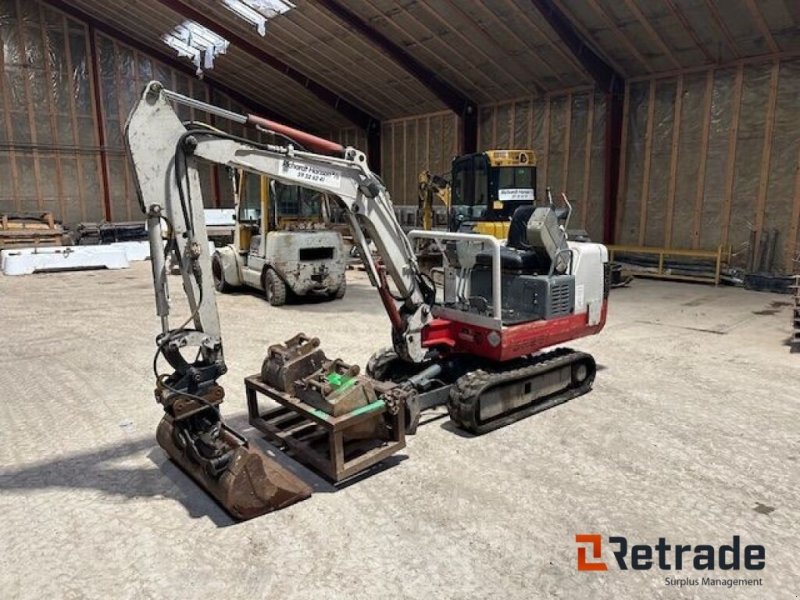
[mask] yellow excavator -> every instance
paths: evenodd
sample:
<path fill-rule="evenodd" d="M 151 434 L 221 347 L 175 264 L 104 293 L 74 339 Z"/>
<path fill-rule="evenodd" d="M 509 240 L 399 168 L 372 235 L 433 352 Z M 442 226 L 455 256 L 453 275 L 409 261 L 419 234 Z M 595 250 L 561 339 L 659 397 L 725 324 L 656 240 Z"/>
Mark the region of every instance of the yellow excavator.
<path fill-rule="evenodd" d="M 491 235 L 500 239 L 507 239 L 511 218 L 518 207 L 534 205 L 536 197 L 536 153 L 532 150 L 493 150 L 458 156 L 452 161 L 450 181 L 426 170 L 419 173 L 419 204 L 420 224 L 426 231 L 433 227 L 434 204 L 438 201 L 447 207 L 449 231 L 468 232 Z"/>

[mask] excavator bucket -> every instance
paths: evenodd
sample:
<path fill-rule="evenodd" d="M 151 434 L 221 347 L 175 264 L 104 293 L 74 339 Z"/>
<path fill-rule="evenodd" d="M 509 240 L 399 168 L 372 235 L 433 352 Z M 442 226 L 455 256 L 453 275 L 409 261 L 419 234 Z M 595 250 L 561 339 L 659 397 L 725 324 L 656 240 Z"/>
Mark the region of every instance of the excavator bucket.
<path fill-rule="evenodd" d="M 232 457 L 220 474 L 209 473 L 207 468 L 191 458 L 176 436 L 173 419 L 167 415 L 161 421 L 157 430 L 157 441 L 172 459 L 221 505 L 230 515 L 239 520 L 247 520 L 285 507 L 310 497 L 312 489 L 295 475 L 241 438 L 231 430 L 224 426 L 220 438 L 233 452 Z"/>

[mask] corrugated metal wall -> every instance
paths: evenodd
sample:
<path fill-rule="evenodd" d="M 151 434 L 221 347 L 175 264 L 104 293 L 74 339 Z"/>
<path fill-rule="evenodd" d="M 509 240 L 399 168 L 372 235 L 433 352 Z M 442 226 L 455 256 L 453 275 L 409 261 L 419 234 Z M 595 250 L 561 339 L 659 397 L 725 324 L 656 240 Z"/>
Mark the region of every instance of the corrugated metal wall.
<path fill-rule="evenodd" d="M 629 84 L 626 99 L 626 127 L 624 134 L 622 185 L 618 206 L 618 243 L 681 248 L 715 249 L 719 245 L 732 247 L 734 265 L 745 266 L 750 250 L 751 231 L 765 234 L 771 229 L 777 229 L 779 247 L 773 268 L 790 272 L 798 249 L 798 220 L 800 216 L 800 192 L 798 180 L 800 145 L 800 123 L 797 100 L 800 95 L 800 60 L 739 64 L 728 68 L 688 73 L 670 78 L 637 80 Z"/>
<path fill-rule="evenodd" d="M 98 64 L 92 62 L 89 27 L 39 2 L 28 0 L 0 0 L 0 208 L 0 212 L 51 211 L 65 223 L 108 220 L 121 221 L 141 219 L 129 165 L 123 145 L 122 130 L 129 111 L 147 81 L 157 79 L 179 92 L 241 112 L 243 107 L 210 86 L 100 33 L 94 35 Z M 232 206 L 231 189 L 226 177 L 207 165 L 201 172 L 207 205 Z M 184 107 L 179 107 L 180 118 L 213 122 L 209 116 Z M 239 126 L 222 121 L 215 124 L 234 133 L 252 135 Z M 99 103 L 95 101 L 93 72 L 96 68 L 99 85 Z M 110 184 L 104 185 L 104 169 Z M 107 193 L 109 202 L 108 210 L 104 205 Z M 100 143 L 101 130 L 105 144 Z"/>

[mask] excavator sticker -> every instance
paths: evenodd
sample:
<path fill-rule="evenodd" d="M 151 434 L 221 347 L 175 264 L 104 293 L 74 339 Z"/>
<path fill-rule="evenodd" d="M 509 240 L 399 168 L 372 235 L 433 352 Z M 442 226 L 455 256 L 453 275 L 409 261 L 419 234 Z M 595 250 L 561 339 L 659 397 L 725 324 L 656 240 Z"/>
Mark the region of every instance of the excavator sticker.
<path fill-rule="evenodd" d="M 322 183 L 326 185 L 337 189 L 341 187 L 341 178 L 339 173 L 333 170 L 320 166 L 306 164 L 293 161 L 287 160 L 284 167 L 286 176 L 296 180 L 317 183 Z"/>
<path fill-rule="evenodd" d="M 535 198 L 534 190 L 531 188 L 506 188 L 498 190 L 498 200 L 503 202 L 508 201 L 533 201 Z"/>

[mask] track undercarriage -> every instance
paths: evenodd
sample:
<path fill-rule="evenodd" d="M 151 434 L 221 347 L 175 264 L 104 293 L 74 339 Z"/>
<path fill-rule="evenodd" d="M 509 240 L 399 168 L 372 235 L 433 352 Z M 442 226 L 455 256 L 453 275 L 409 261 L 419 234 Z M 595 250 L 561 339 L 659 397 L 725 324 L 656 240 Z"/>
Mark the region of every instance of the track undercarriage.
<path fill-rule="evenodd" d="M 367 367 L 367 375 L 380 381 L 392 381 L 408 391 L 405 402 L 407 432 L 414 433 L 423 410 L 446 404 L 451 419 L 456 426 L 473 434 L 482 434 L 555 406 L 590 391 L 596 372 L 596 364 L 591 355 L 566 348 L 560 348 L 551 351 L 522 357 L 506 363 L 479 363 L 471 356 L 457 356 L 421 365 L 414 365 L 401 360 L 392 349 L 384 349 L 374 354 Z"/>

